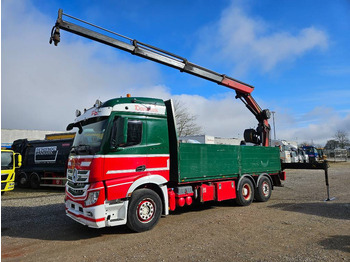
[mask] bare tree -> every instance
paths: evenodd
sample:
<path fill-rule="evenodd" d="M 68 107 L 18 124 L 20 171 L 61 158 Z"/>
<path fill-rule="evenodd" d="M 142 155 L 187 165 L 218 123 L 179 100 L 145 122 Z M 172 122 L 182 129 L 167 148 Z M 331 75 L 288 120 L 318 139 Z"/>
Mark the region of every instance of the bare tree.
<path fill-rule="evenodd" d="M 325 149 L 329 150 L 333 150 L 339 147 L 339 141 L 332 139 L 333 140 L 328 140 L 325 146 Z"/>
<path fill-rule="evenodd" d="M 335 134 L 335 140 L 339 142 L 339 147 L 342 148 L 346 148 L 344 147 L 350 144 L 350 141 L 348 137 L 348 133 L 344 131 L 340 130 L 338 130 Z"/>
<path fill-rule="evenodd" d="M 191 114 L 188 109 L 182 102 L 178 100 L 174 100 L 174 104 L 175 116 L 177 127 L 178 136 L 180 136 L 199 135 L 202 131 L 202 127 L 197 124 L 196 120 L 198 116 L 196 115 Z"/>

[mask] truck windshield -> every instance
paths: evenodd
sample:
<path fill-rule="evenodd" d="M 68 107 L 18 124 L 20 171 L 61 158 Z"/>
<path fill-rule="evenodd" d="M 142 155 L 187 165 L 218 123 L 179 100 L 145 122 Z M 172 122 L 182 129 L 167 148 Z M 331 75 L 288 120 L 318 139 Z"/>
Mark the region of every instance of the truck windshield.
<path fill-rule="evenodd" d="M 77 133 L 74 140 L 71 152 L 78 155 L 87 154 L 91 155 L 94 154 L 100 150 L 100 148 L 105 129 L 107 128 L 108 117 L 100 117 L 96 118 L 90 119 L 80 122 L 82 129 L 82 134 Z"/>
<path fill-rule="evenodd" d="M 1 169 L 4 170 L 9 170 L 13 169 L 13 156 L 12 152 L 6 152 L 2 151 L 1 154 Z"/>

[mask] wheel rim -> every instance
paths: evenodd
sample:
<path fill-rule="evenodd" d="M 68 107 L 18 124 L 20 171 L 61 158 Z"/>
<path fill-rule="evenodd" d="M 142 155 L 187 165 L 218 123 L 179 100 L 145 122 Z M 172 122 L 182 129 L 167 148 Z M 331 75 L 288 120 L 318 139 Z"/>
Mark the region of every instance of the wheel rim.
<path fill-rule="evenodd" d="M 245 200 L 249 200 L 251 196 L 251 188 L 249 184 L 244 184 L 242 188 L 242 195 Z"/>
<path fill-rule="evenodd" d="M 268 183 L 265 181 L 264 181 L 262 185 L 262 191 L 263 195 L 267 197 L 268 196 L 270 192 L 270 188 Z"/>
<path fill-rule="evenodd" d="M 22 173 L 21 172 L 19 181 L 20 185 L 22 185 L 26 184 L 27 180 L 27 178 L 26 174 Z"/>
<path fill-rule="evenodd" d="M 149 222 L 154 217 L 155 211 L 155 206 L 154 202 L 150 199 L 144 199 L 143 202 L 142 200 L 138 206 L 137 211 L 138 218 L 140 222 L 145 223 Z"/>
<path fill-rule="evenodd" d="M 27 179 L 25 177 L 21 177 L 20 180 L 20 184 L 23 185 L 27 182 Z"/>

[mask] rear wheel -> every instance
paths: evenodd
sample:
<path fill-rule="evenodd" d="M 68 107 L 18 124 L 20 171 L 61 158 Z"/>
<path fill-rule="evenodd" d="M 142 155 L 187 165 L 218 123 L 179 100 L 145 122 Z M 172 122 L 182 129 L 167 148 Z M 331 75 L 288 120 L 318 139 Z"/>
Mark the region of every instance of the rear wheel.
<path fill-rule="evenodd" d="M 255 196 L 256 200 L 260 202 L 264 202 L 268 201 L 271 196 L 272 191 L 272 187 L 271 182 L 268 177 L 265 176 L 260 179 L 258 186 L 255 190 Z"/>
<path fill-rule="evenodd" d="M 40 186 L 40 177 L 37 173 L 33 172 L 30 177 L 30 182 L 31 188 L 36 189 L 38 189 Z"/>
<path fill-rule="evenodd" d="M 238 205 L 243 206 L 247 206 L 251 204 L 254 198 L 254 194 L 253 185 L 252 181 L 249 178 L 245 177 L 239 181 L 239 185 L 237 189 L 237 194 L 235 201 Z"/>
<path fill-rule="evenodd" d="M 128 208 L 127 225 L 130 229 L 136 232 L 141 232 L 149 230 L 153 228 L 158 222 L 162 212 L 162 203 L 160 198 L 157 193 L 149 189 L 139 189 L 133 193 Z"/>

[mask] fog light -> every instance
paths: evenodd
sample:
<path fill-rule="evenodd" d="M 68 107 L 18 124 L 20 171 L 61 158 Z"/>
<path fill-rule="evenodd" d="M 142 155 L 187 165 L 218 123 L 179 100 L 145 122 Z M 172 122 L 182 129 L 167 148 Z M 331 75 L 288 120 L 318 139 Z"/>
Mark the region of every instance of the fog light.
<path fill-rule="evenodd" d="M 85 201 L 85 205 L 88 206 L 92 205 L 96 203 L 98 199 L 100 191 L 93 191 L 95 192 L 90 192 L 88 195 L 87 199 Z"/>

